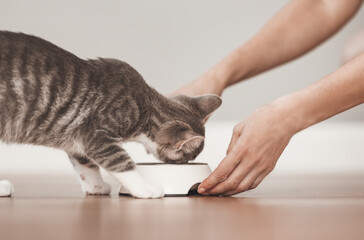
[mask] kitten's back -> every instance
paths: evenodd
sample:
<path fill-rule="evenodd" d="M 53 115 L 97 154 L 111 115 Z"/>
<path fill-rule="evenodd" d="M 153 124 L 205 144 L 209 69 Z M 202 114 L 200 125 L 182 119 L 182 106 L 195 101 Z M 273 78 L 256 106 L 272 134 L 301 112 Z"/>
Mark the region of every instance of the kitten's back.
<path fill-rule="evenodd" d="M 80 93 L 82 83 L 81 78 L 82 73 L 87 67 L 87 63 L 72 54 L 40 38 L 19 33 L 0 31 L 0 137 L 3 141 L 10 142 L 20 142 L 42 144 L 52 138 L 47 137 L 44 133 L 48 131 L 50 137 L 55 137 L 56 132 L 53 128 L 58 126 L 63 126 L 69 121 L 76 117 L 77 112 L 71 111 L 78 107 L 74 105 L 81 102 L 80 96 L 85 96 Z"/>

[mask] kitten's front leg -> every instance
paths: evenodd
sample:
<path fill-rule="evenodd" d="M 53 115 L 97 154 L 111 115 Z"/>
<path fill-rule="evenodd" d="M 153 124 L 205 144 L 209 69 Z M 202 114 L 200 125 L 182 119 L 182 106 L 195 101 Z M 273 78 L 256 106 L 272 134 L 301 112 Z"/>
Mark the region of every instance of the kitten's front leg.
<path fill-rule="evenodd" d="M 131 195 L 138 198 L 159 198 L 164 196 L 164 192 L 162 187 L 156 184 L 146 181 L 138 172 L 135 166 L 135 164 L 131 159 L 125 150 L 116 144 L 112 143 L 113 144 L 106 144 L 97 147 L 93 147 L 89 150 L 87 154 L 97 163 L 105 169 L 120 182 L 125 189 L 128 190 Z"/>
<path fill-rule="evenodd" d="M 148 182 L 134 169 L 135 170 L 131 170 L 123 172 L 112 172 L 112 174 L 123 186 L 132 196 L 139 198 L 160 198 L 164 196 L 164 191 L 162 187 L 161 186 L 154 183 Z"/>

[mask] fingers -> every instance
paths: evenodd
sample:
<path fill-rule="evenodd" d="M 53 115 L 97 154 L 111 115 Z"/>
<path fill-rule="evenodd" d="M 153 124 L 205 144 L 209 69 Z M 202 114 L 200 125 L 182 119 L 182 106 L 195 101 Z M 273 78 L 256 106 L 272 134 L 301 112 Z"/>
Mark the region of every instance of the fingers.
<path fill-rule="evenodd" d="M 252 189 L 252 187 L 258 178 L 259 178 L 263 175 L 265 176 L 264 172 L 266 171 L 265 168 L 261 167 L 258 161 L 251 162 L 243 161 L 241 163 L 227 179 L 219 184 L 207 193 L 215 195 L 218 194 L 227 195 L 231 195 Z"/>
<path fill-rule="evenodd" d="M 228 191 L 222 193 L 222 195 L 227 196 L 233 195 L 246 191 L 254 189 L 258 186 L 267 175 L 270 172 L 266 171 L 264 172 L 251 172 L 235 189 Z"/>
<path fill-rule="evenodd" d="M 259 161 L 249 162 L 248 160 L 244 160 L 240 162 L 240 163 L 228 177 L 227 179 L 219 183 L 214 187 L 206 192 L 206 194 L 215 195 L 219 194 L 228 196 L 229 195 L 233 195 L 239 193 L 256 188 L 261 182 L 272 170 L 272 169 L 263 164 Z"/>
<path fill-rule="evenodd" d="M 267 171 L 267 172 L 262 174 L 258 177 L 256 179 L 252 185 L 251 185 L 250 189 L 255 189 L 263 180 L 270 172 L 271 171 Z"/>
<path fill-rule="evenodd" d="M 244 125 L 245 124 L 241 123 L 237 125 L 234 128 L 232 136 L 230 143 L 226 152 L 226 154 L 229 154 L 232 149 L 235 145 L 237 141 L 241 135 L 242 131 L 243 131 Z"/>
<path fill-rule="evenodd" d="M 207 192 L 221 182 L 227 179 L 229 175 L 233 172 L 236 167 L 240 162 L 241 156 L 245 152 L 241 151 L 233 151 L 233 152 L 225 157 L 219 165 L 211 175 L 207 178 L 199 185 L 198 192 L 201 194 Z"/>
<path fill-rule="evenodd" d="M 253 166 L 246 166 L 246 164 L 242 163 L 241 162 L 229 176 L 227 179 L 219 183 L 211 189 L 207 191 L 209 193 L 207 194 L 215 195 L 230 191 L 237 189 L 240 183 L 244 180 L 251 170 L 252 170 Z"/>
<path fill-rule="evenodd" d="M 233 136 L 229 148 L 230 148 L 229 152 L 216 169 L 213 173 L 200 184 L 198 191 L 201 194 L 207 192 L 221 182 L 227 179 L 229 175 L 233 172 L 236 167 L 240 162 L 246 151 L 243 147 L 242 143 L 238 141 L 239 137 L 244 125 L 239 123 L 234 129 Z"/>

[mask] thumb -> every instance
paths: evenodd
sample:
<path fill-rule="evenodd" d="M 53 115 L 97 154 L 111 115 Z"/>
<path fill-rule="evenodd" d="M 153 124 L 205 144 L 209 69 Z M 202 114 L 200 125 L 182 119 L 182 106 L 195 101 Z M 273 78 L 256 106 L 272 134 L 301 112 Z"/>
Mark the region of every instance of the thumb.
<path fill-rule="evenodd" d="M 244 124 L 242 123 L 239 124 L 234 127 L 234 128 L 230 143 L 229 144 L 228 148 L 226 152 L 226 154 L 229 154 L 230 152 L 233 148 L 240 136 L 244 128 Z"/>

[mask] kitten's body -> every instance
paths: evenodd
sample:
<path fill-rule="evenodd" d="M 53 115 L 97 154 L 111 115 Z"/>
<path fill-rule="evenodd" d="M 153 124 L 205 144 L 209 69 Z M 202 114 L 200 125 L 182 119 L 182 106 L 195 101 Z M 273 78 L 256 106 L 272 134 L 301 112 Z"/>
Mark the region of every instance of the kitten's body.
<path fill-rule="evenodd" d="M 95 194 L 108 194 L 111 188 L 103 182 L 98 170 L 100 165 L 113 175 L 136 197 L 162 197 L 164 192 L 158 186 L 145 182 L 135 170 L 135 164 L 119 144 L 128 141 L 137 141 L 143 143 L 149 152 L 166 162 L 185 162 L 193 159 L 202 151 L 204 134 L 203 119 L 221 104 L 221 100 L 215 96 L 208 96 L 197 98 L 190 98 L 183 96 L 172 99 L 166 98 L 147 85 L 141 76 L 130 66 L 124 62 L 113 59 L 83 60 L 68 52 L 42 39 L 24 34 L 0 31 L 0 140 L 9 143 L 21 143 L 47 146 L 65 150 L 80 176 L 86 193 Z"/>

